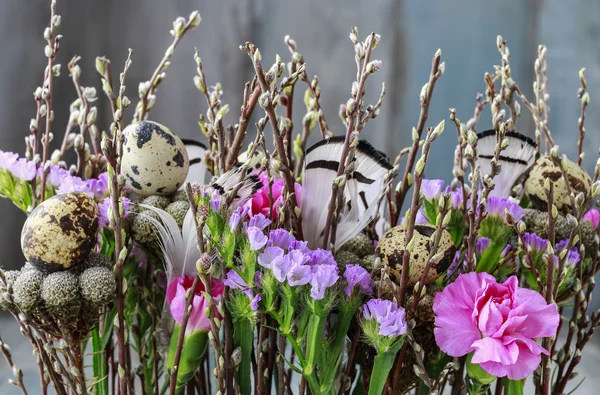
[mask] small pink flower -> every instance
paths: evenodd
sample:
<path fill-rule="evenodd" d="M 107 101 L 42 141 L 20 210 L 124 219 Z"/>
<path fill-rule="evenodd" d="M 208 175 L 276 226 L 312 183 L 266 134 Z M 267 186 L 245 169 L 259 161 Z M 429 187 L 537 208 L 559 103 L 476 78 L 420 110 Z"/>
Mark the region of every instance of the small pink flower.
<path fill-rule="evenodd" d="M 262 172 L 258 175 L 263 187 L 259 189 L 247 203 L 251 208 L 250 214 L 253 216 L 260 213 L 268 217 L 271 210 L 269 194 L 269 185 L 268 178 L 265 172 Z M 277 220 L 278 216 L 277 211 L 277 207 L 281 207 L 283 204 L 282 190 L 285 183 L 283 179 L 279 178 L 274 178 L 271 190 L 273 201 L 273 208 L 272 219 Z M 297 203 L 301 202 L 301 185 L 296 182 L 294 190 Z"/>
<path fill-rule="evenodd" d="M 597 227 L 600 222 L 600 212 L 596 209 L 592 208 L 583 216 L 583 220 L 591 222 L 594 229 L 598 228 Z"/>
<path fill-rule="evenodd" d="M 548 304 L 538 292 L 518 287 L 517 277 L 513 276 L 500 285 L 494 277 L 486 273 L 470 273 L 459 275 L 456 281 L 435 296 L 433 309 L 436 316 L 434 333 L 437 343 L 441 350 L 453 357 L 460 357 L 475 351 L 471 362 L 479 364 L 487 372 L 498 377 L 508 376 L 510 380 L 519 380 L 531 375 L 540 363 L 542 353 L 548 355 L 548 351 L 539 345 L 534 339 L 552 336 L 556 333 L 560 318 L 555 304 Z"/>
<path fill-rule="evenodd" d="M 194 280 L 192 276 L 184 275 L 186 276 L 174 278 L 167 287 L 166 298 L 170 308 L 171 315 L 178 324 L 182 323 L 183 318 L 186 306 L 186 292 L 192 287 Z M 194 293 L 192 304 L 192 310 L 186 326 L 186 333 L 189 334 L 198 331 L 206 331 L 210 330 L 210 321 L 205 313 L 208 303 L 202 295 L 205 290 L 204 285 L 199 281 Z M 222 297 L 224 290 L 223 280 L 211 279 L 212 297 L 217 298 Z M 220 317 L 219 312 L 215 309 L 216 316 Z"/>

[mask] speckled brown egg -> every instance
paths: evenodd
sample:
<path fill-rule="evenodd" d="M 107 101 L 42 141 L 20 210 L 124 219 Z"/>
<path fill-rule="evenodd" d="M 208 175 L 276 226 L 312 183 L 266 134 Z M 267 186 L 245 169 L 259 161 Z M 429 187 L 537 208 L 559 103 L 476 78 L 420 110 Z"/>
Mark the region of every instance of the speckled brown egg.
<path fill-rule="evenodd" d="M 187 151 L 181 139 L 163 125 L 150 121 L 142 121 L 127 126 L 124 130 L 123 156 L 121 170 L 126 179 L 126 184 L 130 191 L 141 197 L 153 195 L 168 195 L 174 193 L 185 181 L 189 168 L 189 161 Z"/>
<path fill-rule="evenodd" d="M 90 196 L 81 192 L 76 192 L 57 195 L 43 202 L 31 212 L 23 227 L 21 237 L 21 247 L 26 260 L 39 269 L 48 272 L 66 269 L 79 264 L 87 258 L 97 242 L 97 237 L 99 214 L 98 206 Z"/>
<path fill-rule="evenodd" d="M 544 188 L 544 183 L 547 178 L 550 179 L 554 186 L 554 203 L 560 213 L 571 213 L 571 202 L 567 187 L 559 165 L 549 156 L 541 156 L 534 164 L 531 169 L 525 182 L 525 191 L 535 207 L 541 210 L 547 210 L 547 197 Z M 566 172 L 571 190 L 576 196 L 580 191 L 589 196 L 591 188 L 592 182 L 590 177 L 582 168 L 572 161 L 567 161 L 567 167 Z"/>
<path fill-rule="evenodd" d="M 389 230 L 381 237 L 376 250 L 376 254 L 380 256 L 383 265 L 387 266 L 390 277 L 396 284 L 400 284 L 403 260 L 403 256 L 406 251 L 406 230 L 402 224 Z M 409 260 L 409 286 L 414 286 L 421 278 L 426 267 L 432 243 L 430 239 L 435 230 L 434 226 L 427 224 L 419 224 L 415 226 L 414 235 L 415 241 L 412 253 Z M 450 233 L 444 230 L 438 248 L 438 252 L 444 252 L 443 258 L 429 269 L 425 280 L 425 284 L 436 280 L 441 274 L 445 272 L 450 265 L 454 257 L 456 250 L 451 237 Z"/>

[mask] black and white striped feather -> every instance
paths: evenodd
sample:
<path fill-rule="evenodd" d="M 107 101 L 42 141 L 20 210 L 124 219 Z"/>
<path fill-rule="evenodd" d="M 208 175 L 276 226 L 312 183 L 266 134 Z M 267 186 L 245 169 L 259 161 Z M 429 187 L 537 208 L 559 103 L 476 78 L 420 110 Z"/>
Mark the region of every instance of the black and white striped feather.
<path fill-rule="evenodd" d="M 507 132 L 505 136 L 508 139 L 509 143 L 506 149 L 502 151 L 498 163 L 501 167 L 501 172 L 493 178 L 495 186 L 489 196 L 506 197 L 510 196 L 512 188 L 521 176 L 532 166 L 536 159 L 536 144 L 531 138 L 515 132 Z M 483 176 L 491 173 L 491 161 L 494 156 L 494 149 L 497 143 L 496 130 L 489 130 L 477 134 L 478 138 L 478 163 L 480 167 L 480 174 Z"/>
<path fill-rule="evenodd" d="M 344 205 L 338 221 L 335 242 L 336 249 L 355 236 L 374 219 L 377 211 L 377 201 L 386 191 L 385 179 L 392 166 L 383 154 L 365 140 L 360 140 L 356 149 L 353 165 L 354 169 L 346 184 L 344 191 Z M 344 135 L 322 140 L 306 150 L 304 163 L 303 186 L 301 204 L 303 232 L 306 241 L 311 248 L 322 248 L 324 231 L 332 189 L 332 184 L 336 177 L 344 145 Z M 385 216 L 384 205 L 379 208 L 381 216 Z"/>

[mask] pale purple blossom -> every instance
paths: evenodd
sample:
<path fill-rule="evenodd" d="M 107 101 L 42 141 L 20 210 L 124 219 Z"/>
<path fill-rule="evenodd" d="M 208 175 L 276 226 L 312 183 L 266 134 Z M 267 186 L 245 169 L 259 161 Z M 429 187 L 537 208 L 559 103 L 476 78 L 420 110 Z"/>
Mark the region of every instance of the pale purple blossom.
<path fill-rule="evenodd" d="M 529 247 L 534 251 L 543 253 L 547 250 L 548 240 L 541 238 L 537 234 L 533 233 L 525 233 L 523 238 L 524 242 L 526 248 Z"/>
<path fill-rule="evenodd" d="M 283 229 L 276 229 L 270 231 L 269 238 L 267 245 L 269 247 L 274 246 L 279 247 L 283 249 L 287 249 L 292 241 L 295 241 L 295 238 L 287 230 Z"/>
<path fill-rule="evenodd" d="M 327 250 L 318 249 L 310 252 L 309 251 L 310 263 L 312 266 L 327 265 L 333 265 L 338 266 L 331 252 Z"/>
<path fill-rule="evenodd" d="M 111 197 L 105 197 L 102 202 L 98 204 L 99 210 L 99 224 L 100 228 L 104 228 L 110 224 L 110 219 L 108 215 L 109 209 L 112 209 L 113 205 Z M 128 215 L 131 202 L 129 198 L 122 197 L 123 206 L 124 210 L 124 217 Z"/>
<path fill-rule="evenodd" d="M 441 194 L 444 182 L 444 181 L 439 179 L 435 179 L 431 180 L 426 179 L 422 181 L 421 188 L 421 192 L 423 196 L 426 200 L 434 200 L 439 198 Z"/>
<path fill-rule="evenodd" d="M 262 298 L 262 295 L 260 294 L 256 294 L 252 299 L 250 303 L 250 305 L 251 309 L 255 312 L 255 315 L 258 309 L 259 305 L 259 304 Z"/>
<path fill-rule="evenodd" d="M 462 189 L 453 189 L 449 186 L 445 189 L 445 194 L 450 195 L 450 204 L 451 208 L 455 210 L 460 209 L 463 207 L 463 196 Z"/>
<path fill-rule="evenodd" d="M 490 245 L 490 239 L 486 237 L 482 237 L 477 240 L 475 247 L 476 251 L 481 256 Z"/>
<path fill-rule="evenodd" d="M 503 219 L 505 221 L 507 221 L 507 212 L 514 218 L 514 222 L 518 222 L 523 218 L 524 214 L 524 209 L 522 208 L 516 203 L 507 198 L 495 197 L 489 197 L 485 209 L 489 217 L 490 216 L 496 216 Z"/>
<path fill-rule="evenodd" d="M 312 286 L 310 294 L 313 299 L 318 300 L 323 299 L 326 289 L 331 286 L 335 284 L 339 278 L 337 265 L 322 264 L 320 265 L 313 266 L 313 272 L 311 282 L 311 286 Z"/>
<path fill-rule="evenodd" d="M 250 243 L 251 248 L 256 251 L 264 247 L 267 243 L 268 239 L 266 235 L 262 231 L 262 230 L 256 227 L 248 227 L 247 230 L 248 239 Z"/>
<path fill-rule="evenodd" d="M 87 185 L 88 190 L 93 193 L 95 198 L 99 200 L 105 197 L 108 193 L 108 172 L 103 172 L 105 173 L 100 174 L 97 179 L 91 179 L 84 181 Z"/>
<path fill-rule="evenodd" d="M 17 160 L 18 158 L 18 154 L 10 152 L 8 152 L 0 151 L 0 168 L 5 169 L 9 171 L 12 166 Z"/>
<path fill-rule="evenodd" d="M 312 280 L 312 273 L 311 266 L 307 264 L 309 262 L 310 258 L 300 251 L 298 250 L 291 250 L 288 254 L 290 264 L 288 272 L 286 277 L 290 286 L 297 286 L 304 285 L 308 283 Z"/>
<path fill-rule="evenodd" d="M 286 279 L 290 269 L 291 265 L 290 257 L 287 255 L 281 255 L 283 256 L 278 256 L 273 260 L 271 265 L 271 269 L 276 279 L 280 282 L 284 282 Z"/>
<path fill-rule="evenodd" d="M 348 282 L 348 286 L 344 288 L 344 290 L 347 296 L 350 297 L 354 288 L 358 286 L 360 292 L 368 295 L 372 295 L 374 282 L 373 281 L 366 269 L 359 265 L 355 264 L 347 264 L 343 276 L 346 281 Z"/>
<path fill-rule="evenodd" d="M 30 181 L 36 178 L 37 172 L 35 162 L 26 160 L 25 158 L 21 158 L 12 163 L 12 164 L 8 170 L 16 177 L 26 181 Z"/>
<path fill-rule="evenodd" d="M 228 224 L 231 230 L 234 231 L 236 230 L 241 220 L 241 217 L 239 213 L 235 212 L 233 212 L 230 217 L 228 221 Z"/>
<path fill-rule="evenodd" d="M 284 250 L 279 247 L 274 246 L 272 247 L 267 247 L 258 257 L 258 261 L 259 265 L 272 270 L 272 266 L 273 262 L 276 258 L 284 256 Z"/>
<path fill-rule="evenodd" d="M 304 253 L 310 253 L 311 251 L 308 247 L 308 241 L 294 240 L 289 243 L 288 250 L 299 250 L 303 252 Z"/>
<path fill-rule="evenodd" d="M 267 227 L 273 222 L 261 213 L 258 213 L 251 218 L 248 225 L 250 227 L 255 227 L 261 229 L 259 230 L 263 230 Z"/>
<path fill-rule="evenodd" d="M 94 193 L 90 190 L 87 183 L 78 177 L 65 177 L 62 181 L 57 192 L 57 194 L 69 193 L 74 192 L 82 192 L 86 193 L 92 197 L 94 197 Z"/>
<path fill-rule="evenodd" d="M 221 206 L 221 199 L 218 195 L 214 198 L 209 200 L 209 203 L 213 211 L 218 212 Z M 238 215 L 239 217 L 239 214 Z"/>
<path fill-rule="evenodd" d="M 407 330 L 407 326 L 405 318 L 405 309 L 397 306 L 397 304 L 387 300 L 377 299 L 372 299 L 364 305 L 363 315 L 365 319 L 375 319 L 379 325 L 379 335 L 384 336 L 400 336 L 405 334 Z"/>

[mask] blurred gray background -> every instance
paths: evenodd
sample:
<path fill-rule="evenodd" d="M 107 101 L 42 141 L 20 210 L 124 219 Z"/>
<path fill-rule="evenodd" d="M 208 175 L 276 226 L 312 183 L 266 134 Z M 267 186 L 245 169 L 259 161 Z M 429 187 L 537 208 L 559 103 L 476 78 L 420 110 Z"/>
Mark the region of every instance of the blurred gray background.
<path fill-rule="evenodd" d="M 146 0 L 58 1 L 58 12 L 63 18 L 58 33 L 63 34 L 58 61 L 63 65 L 61 77 L 57 80 L 54 98 L 55 121 L 53 132 L 60 137 L 68 119 L 68 106 L 76 97 L 65 65 L 75 55 L 82 55 L 82 85 L 97 87 L 99 94 L 99 128 L 107 128 L 111 117 L 94 65 L 95 56 L 104 55 L 112 60 L 113 78 L 117 79 L 129 48 L 133 48 L 133 65 L 127 80 L 127 94 L 136 104 L 138 83 L 149 78 L 171 41 L 169 31 L 175 18 L 197 9 L 202 15 L 202 24 L 187 36 L 175 52 L 165 82 L 161 85 L 151 119 L 166 125 L 182 137 L 200 137 L 197 121 L 199 114 L 206 111 L 205 101 L 191 80 L 195 74 L 194 47 L 199 48 L 209 86 L 218 81 L 223 84 L 224 102 L 231 104 L 228 121 L 232 123 L 238 119 L 243 85 L 252 75 L 251 62 L 237 47 L 247 41 L 253 41 L 261 50 L 266 67 L 273 63 L 277 53 L 287 62 L 290 56 L 282 38 L 287 34 L 296 40 L 299 52 L 304 55 L 309 76 L 319 75 L 325 116 L 336 134 L 344 132 L 337 114 L 340 103 L 346 102 L 356 73 L 353 50 L 348 34 L 352 26 L 357 26 L 362 39 L 373 30 L 380 33 L 383 39 L 372 57 L 383 60 L 383 68 L 367 83 L 367 102 L 376 102 L 382 80 L 387 82 L 388 91 L 380 116 L 369 123 L 364 136 L 392 157 L 411 140 L 410 132 L 419 115 L 419 91 L 428 78 L 432 56 L 439 47 L 447 70 L 436 86 L 428 126 L 448 118 L 450 106 L 456 108 L 458 117 L 465 121 L 472 116 L 476 93 L 484 91 L 483 75 L 501 61 L 495 44 L 498 33 L 504 36 L 511 50 L 513 75 L 528 97 L 532 98 L 533 64 L 540 42 L 548 46 L 550 106 L 550 127 L 561 151 L 575 159 L 580 107 L 576 94 L 579 87 L 578 70 L 585 67 L 591 101 L 586 120 L 586 169 L 592 173 L 600 142 L 600 117 L 596 104 L 600 97 L 600 55 L 597 44 L 600 37 L 600 2 L 592 0 L 510 0 L 496 1 L 320 0 L 289 1 L 271 0 Z M 0 5 L 0 150 L 23 153 L 30 118 L 36 114 L 32 93 L 41 83 L 45 65 L 43 31 L 48 22 L 49 0 L 1 0 Z M 17 269 L 24 263 L 19 244 L 20 229 L 26 216 L 6 200 L 0 200 L 0 266 Z M 456 136 L 454 128 L 449 128 L 433 146 L 432 158 L 426 170 L 427 177 L 451 180 L 451 166 Z M 298 124 L 303 114 L 302 96 L 306 87 L 298 84 L 294 121 Z M 533 123 L 525 109 L 518 131 L 533 136 Z M 479 131 L 490 126 L 489 108 L 485 109 Z"/>

